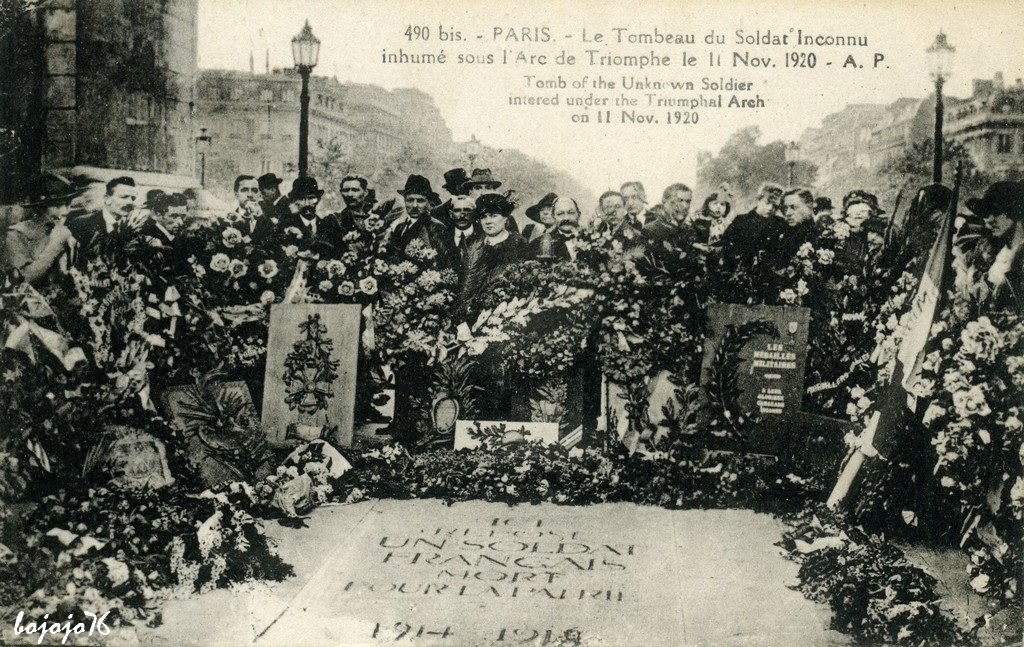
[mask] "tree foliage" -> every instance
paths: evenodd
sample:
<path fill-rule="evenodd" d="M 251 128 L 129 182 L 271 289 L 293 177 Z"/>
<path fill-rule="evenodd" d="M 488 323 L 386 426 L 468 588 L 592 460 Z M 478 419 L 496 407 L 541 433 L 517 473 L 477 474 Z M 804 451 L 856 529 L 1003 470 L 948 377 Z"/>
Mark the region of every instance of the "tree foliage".
<path fill-rule="evenodd" d="M 717 155 L 704 158 L 699 162 L 698 175 L 698 191 L 702 193 L 714 190 L 723 183 L 727 183 L 732 187 L 735 197 L 741 199 L 752 197 L 763 182 L 774 182 L 784 185 L 788 184 L 789 166 L 785 159 L 786 143 L 780 140 L 760 145 L 761 132 L 758 126 L 748 126 L 730 136 Z M 794 167 L 794 185 L 805 186 L 813 184 L 817 173 L 817 166 L 807 161 L 797 161 Z"/>
<path fill-rule="evenodd" d="M 931 138 L 922 140 L 887 160 L 878 170 L 878 176 L 890 192 L 894 193 L 904 188 L 911 191 L 932 182 L 934 143 Z M 959 141 L 945 140 L 943 146 L 943 176 L 946 184 L 950 184 L 955 175 L 957 163 L 963 162 L 963 176 L 962 193 L 967 194 L 983 190 L 992 180 L 990 176 L 981 171 L 974 162 L 969 152 Z"/>

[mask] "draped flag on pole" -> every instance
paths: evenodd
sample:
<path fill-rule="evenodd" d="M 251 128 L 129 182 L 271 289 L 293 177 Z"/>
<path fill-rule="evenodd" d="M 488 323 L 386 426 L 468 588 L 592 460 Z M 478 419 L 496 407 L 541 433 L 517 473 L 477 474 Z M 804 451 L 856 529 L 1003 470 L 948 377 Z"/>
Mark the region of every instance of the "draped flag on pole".
<path fill-rule="evenodd" d="M 939 311 L 949 276 L 953 245 L 954 222 L 956 218 L 962 170 L 958 167 L 952 198 L 943 219 L 924 268 L 904 326 L 905 332 L 898 351 L 891 379 L 859 439 L 859 448 L 848 457 L 827 503 L 833 510 L 844 499 L 865 457 L 881 456 L 888 459 L 900 445 L 906 412 L 916 410 L 916 399 L 911 392 L 926 354 L 931 328 Z"/>
<path fill-rule="evenodd" d="M 958 173 L 950 205 L 943 219 L 920 279 L 904 328 L 905 332 L 898 351 L 891 381 L 879 404 L 872 427 L 873 434 L 868 437 L 873 448 L 887 459 L 899 444 L 899 435 L 906 410 L 916 411 L 916 399 L 912 394 L 913 387 L 920 373 L 922 363 L 925 356 L 932 326 L 941 307 L 950 272 L 953 244 L 954 222 L 956 215 L 960 184 L 960 177 Z"/>

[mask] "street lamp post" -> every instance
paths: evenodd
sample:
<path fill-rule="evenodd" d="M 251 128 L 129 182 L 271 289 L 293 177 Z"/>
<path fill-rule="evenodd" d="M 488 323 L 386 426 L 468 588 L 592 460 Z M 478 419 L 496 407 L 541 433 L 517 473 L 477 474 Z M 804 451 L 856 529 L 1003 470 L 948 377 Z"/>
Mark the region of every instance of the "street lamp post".
<path fill-rule="evenodd" d="M 932 77 L 935 83 L 935 118 L 933 168 L 933 183 L 938 184 L 942 182 L 943 133 L 942 134 L 944 113 L 943 96 L 943 86 L 950 73 L 955 48 L 948 43 L 946 35 L 940 31 L 932 45 L 926 50 L 928 54 Z"/>
<path fill-rule="evenodd" d="M 308 87 L 310 74 L 318 61 L 320 42 L 313 34 L 310 24 L 307 19 L 302 30 L 291 40 L 294 63 L 301 77 L 302 82 L 300 98 L 300 120 L 298 173 L 300 177 L 306 177 L 308 168 L 308 129 L 309 92 Z"/>
<path fill-rule="evenodd" d="M 207 154 L 212 142 L 212 137 L 207 134 L 207 128 L 203 127 L 200 130 L 200 135 L 196 137 L 197 148 L 200 156 L 200 182 L 201 188 L 205 188 L 206 160 Z"/>
<path fill-rule="evenodd" d="M 473 133 L 470 140 L 466 143 L 466 152 L 469 160 L 470 172 L 475 167 L 475 163 L 481 151 L 482 146 L 480 142 Z"/>
<path fill-rule="evenodd" d="M 794 183 L 794 177 L 795 165 L 799 158 L 799 146 L 795 141 L 791 141 L 784 149 L 784 156 L 785 160 L 788 165 L 788 181 L 787 186 L 792 187 Z"/>

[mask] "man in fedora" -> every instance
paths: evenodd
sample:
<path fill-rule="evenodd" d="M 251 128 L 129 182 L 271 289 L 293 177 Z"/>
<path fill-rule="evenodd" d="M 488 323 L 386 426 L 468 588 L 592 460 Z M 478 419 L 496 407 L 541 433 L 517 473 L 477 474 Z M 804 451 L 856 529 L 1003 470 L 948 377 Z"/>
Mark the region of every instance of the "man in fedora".
<path fill-rule="evenodd" d="M 129 176 L 119 176 L 106 183 L 102 209 L 76 217 L 69 217 L 66 224 L 73 237 L 72 250 L 73 264 L 82 264 L 85 260 L 98 254 L 105 248 L 110 247 L 113 252 L 121 252 L 120 247 L 129 242 L 156 248 L 168 247 L 173 239 L 172 235 L 151 217 L 148 211 L 137 209 L 138 191 L 135 180 Z"/>
<path fill-rule="evenodd" d="M 389 248 L 401 258 L 420 262 L 424 260 L 411 253 L 410 245 L 418 239 L 426 248 L 436 251 L 436 268 L 441 269 L 455 268 L 456 255 L 450 228 L 432 215 L 432 205 L 439 203 L 439 196 L 433 191 L 428 178 L 414 174 L 409 176 L 403 189 L 396 192 L 403 196 L 405 213 L 394 222 L 389 241 Z"/>
<path fill-rule="evenodd" d="M 464 168 L 455 168 L 447 171 L 443 174 L 444 180 L 442 187 L 452 197 L 432 210 L 432 216 L 454 231 L 455 226 L 452 213 L 452 198 L 466 196 L 465 184 L 469 179 Z"/>
<path fill-rule="evenodd" d="M 452 196 L 468 195 L 464 184 L 470 180 L 464 168 L 454 168 L 444 173 L 443 175 L 445 182 L 441 187 Z"/>
<path fill-rule="evenodd" d="M 71 182 L 62 176 L 48 173 L 41 176 L 34 181 L 23 205 L 29 214 L 27 218 L 9 227 L 6 232 L 4 261 L 8 267 L 19 271 L 25 280 L 32 285 L 40 285 L 50 274 L 74 237 L 63 223 L 70 212 L 71 201 L 78 194 Z"/>
<path fill-rule="evenodd" d="M 264 214 L 270 217 L 279 219 L 288 212 L 288 205 L 287 200 L 281 193 L 279 187 L 283 180 L 279 178 L 273 173 L 267 173 L 257 178 L 257 184 L 262 198 L 259 204 L 262 207 Z"/>
<path fill-rule="evenodd" d="M 982 218 L 995 254 L 985 278 L 991 289 L 988 306 L 991 310 L 1012 310 L 1019 314 L 1024 314 L 1024 182 L 1000 181 L 989 186 L 982 198 L 973 198 L 966 201 L 966 206 L 977 216 Z"/>
<path fill-rule="evenodd" d="M 301 247 L 320 253 L 327 253 L 333 250 L 340 240 L 341 234 L 337 219 L 322 217 L 317 213 L 317 207 L 324 193 L 319 187 L 316 178 L 305 176 L 294 180 L 288 199 L 291 206 L 289 213 L 281 219 L 279 225 L 285 238 L 291 238 Z"/>
<path fill-rule="evenodd" d="M 494 193 L 503 183 L 494 179 L 490 169 L 473 169 L 472 173 L 470 178 L 462 184 L 462 190 L 473 199 L 477 199 L 482 195 L 489 193 Z"/>

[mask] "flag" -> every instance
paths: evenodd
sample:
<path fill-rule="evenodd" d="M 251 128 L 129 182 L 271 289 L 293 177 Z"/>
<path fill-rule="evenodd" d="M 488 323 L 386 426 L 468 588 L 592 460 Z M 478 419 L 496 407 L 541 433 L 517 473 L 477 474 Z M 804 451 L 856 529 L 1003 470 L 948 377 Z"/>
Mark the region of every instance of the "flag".
<path fill-rule="evenodd" d="M 911 392 L 919 375 L 928 345 L 931 329 L 941 306 L 942 299 L 950 274 L 953 244 L 954 222 L 956 215 L 960 185 L 960 176 L 958 172 L 950 205 L 946 212 L 924 268 L 904 326 L 905 332 L 898 351 L 892 378 L 865 432 L 864 447 L 870 442 L 870 446 L 884 457 L 888 457 L 898 446 L 900 440 L 899 435 L 906 410 L 916 411 L 916 399 Z"/>

